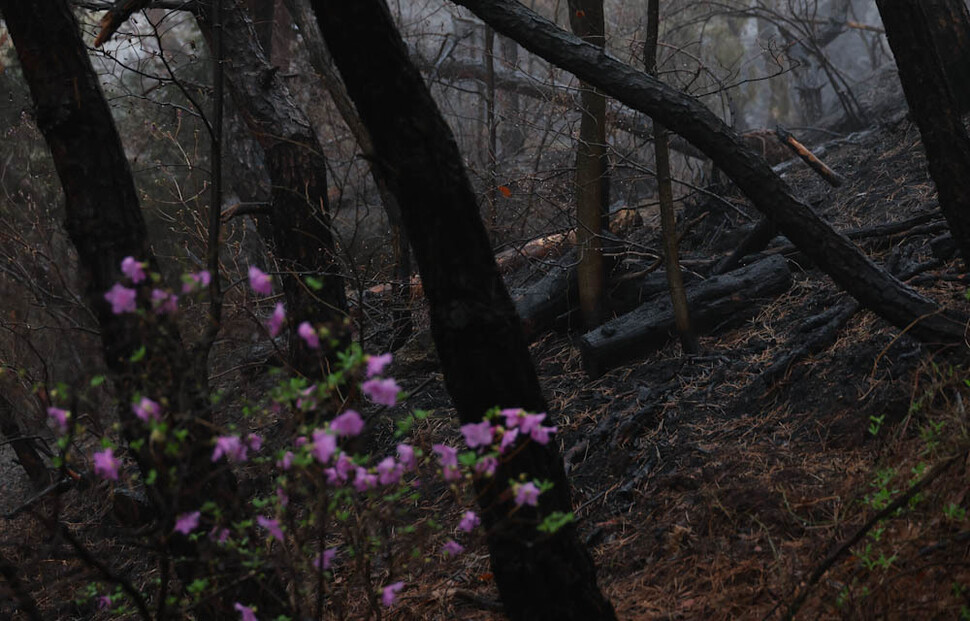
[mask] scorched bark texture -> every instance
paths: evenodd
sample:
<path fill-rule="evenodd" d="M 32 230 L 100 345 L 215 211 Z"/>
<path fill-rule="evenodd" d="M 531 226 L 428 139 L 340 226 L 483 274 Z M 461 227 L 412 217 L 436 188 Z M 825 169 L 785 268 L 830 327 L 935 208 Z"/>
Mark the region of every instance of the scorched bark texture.
<path fill-rule="evenodd" d="M 516 407 L 545 412 L 546 406 L 515 310 L 497 267 L 457 145 L 417 69 L 412 63 L 383 0 L 314 0 L 313 5 L 325 39 L 350 94 L 373 139 L 377 159 L 399 201 L 404 223 L 415 253 L 431 311 L 432 331 L 449 391 L 462 423 L 478 422 L 491 406 Z M 592 559 L 580 542 L 575 525 L 568 525 L 550 536 L 537 533 L 535 519 L 552 511 L 571 511 L 570 492 L 557 449 L 528 442 L 479 492 L 495 577 L 507 611 L 513 619 L 614 619 L 614 612 L 597 587 Z M 512 520 L 509 481 L 521 474 L 553 481 L 555 488 L 542 495 L 538 511 L 518 511 Z"/>

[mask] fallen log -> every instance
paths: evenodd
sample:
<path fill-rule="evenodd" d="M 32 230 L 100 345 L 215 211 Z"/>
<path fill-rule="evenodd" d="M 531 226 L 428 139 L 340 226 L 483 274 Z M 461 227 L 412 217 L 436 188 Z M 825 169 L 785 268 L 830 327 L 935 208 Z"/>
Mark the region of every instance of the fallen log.
<path fill-rule="evenodd" d="M 515 305 L 527 339 L 531 339 L 537 334 L 553 324 L 558 317 L 569 310 L 571 306 L 578 302 L 577 294 L 578 282 L 577 274 L 578 252 L 574 249 L 566 253 L 550 270 L 545 276 L 520 295 L 515 298 Z"/>
<path fill-rule="evenodd" d="M 562 317 L 567 316 L 578 304 L 578 252 L 574 248 L 562 256 L 545 276 L 514 299 L 516 310 L 520 318 L 527 339 L 531 340 L 535 335 L 556 325 Z M 606 235 L 602 241 L 603 245 L 605 269 L 608 273 L 612 271 L 625 246 L 622 240 Z"/>
<path fill-rule="evenodd" d="M 791 286 L 792 278 L 786 260 L 779 256 L 770 256 L 763 260 L 726 274 L 713 277 L 687 287 L 687 296 L 692 320 L 698 332 L 709 331 L 717 327 L 738 322 L 748 317 L 759 305 L 759 300 L 781 294 Z M 585 334 L 579 341 L 584 368 L 591 377 L 598 377 L 608 370 L 633 358 L 641 357 L 662 346 L 675 334 L 674 318 L 670 300 L 661 295 L 637 309 Z"/>

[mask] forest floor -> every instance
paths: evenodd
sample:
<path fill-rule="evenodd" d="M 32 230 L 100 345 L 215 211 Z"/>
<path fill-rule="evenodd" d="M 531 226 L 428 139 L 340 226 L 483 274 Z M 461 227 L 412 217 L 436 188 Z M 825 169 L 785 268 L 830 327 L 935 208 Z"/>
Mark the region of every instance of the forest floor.
<path fill-rule="evenodd" d="M 567 461 L 579 529 L 598 565 L 600 585 L 622 619 L 777 619 L 805 588 L 808 594 L 797 618 L 908 619 L 956 618 L 970 610 L 970 524 L 966 521 L 968 464 L 963 458 L 902 511 L 879 525 L 833 564 L 815 585 L 805 584 L 815 568 L 874 514 L 962 445 L 967 434 L 965 372 L 865 310 L 852 313 L 820 351 L 798 360 L 774 381 L 763 382 L 761 372 L 805 340 L 820 314 L 849 300 L 830 280 L 777 238 L 767 252 L 785 251 L 794 275 L 794 285 L 739 324 L 701 336 L 701 355 L 684 358 L 677 343 L 591 380 L 583 371 L 575 334 L 544 333 L 531 348 L 559 432 L 556 438 Z M 898 107 L 878 127 L 829 143 L 822 159 L 848 180 L 841 188 L 831 188 L 799 162 L 787 167 L 786 177 L 798 194 L 841 231 L 902 221 L 938 211 L 917 129 Z M 391 619 L 500 619 L 485 546 L 480 543 L 446 564 L 430 566 L 409 585 Z M 870 256 L 902 273 L 919 268 L 909 284 L 946 305 L 966 307 L 967 283 L 956 259 L 934 262 L 930 241 L 944 229 L 936 214 L 924 223 L 897 234 L 859 240 Z M 391 371 L 412 395 L 404 405 L 378 413 L 393 419 L 412 407 L 435 411 L 435 441 L 458 437 L 449 400 L 425 334 L 401 351 Z M 709 259 L 729 251 L 736 238 L 724 232 L 754 222 L 754 213 L 739 201 L 740 211 L 719 209 L 715 200 L 689 206 L 687 220 L 706 210 L 711 213 L 684 238 L 684 257 Z M 0 510 L 7 511 L 27 496 L 27 487 L 6 453 L 0 453 Z M 644 246 L 658 248 L 659 216 L 649 209 L 641 213 L 645 224 L 628 237 Z M 26 518 L 6 522 L 4 539 L 42 540 Z M 82 498 L 73 498 L 65 509 L 78 523 L 99 521 Z M 120 571 L 141 571 L 137 550 L 114 547 Z M 68 583 L 72 574 L 47 566 L 24 577 L 34 583 L 54 577 Z M 428 515 L 458 514 L 450 495 L 442 494 Z M 58 610 L 56 589 L 37 599 L 47 610 Z"/>
<path fill-rule="evenodd" d="M 582 369 L 576 334 L 543 334 L 531 348 L 552 411 L 559 417 L 561 449 L 566 457 L 580 529 L 598 564 L 600 583 L 622 619 L 779 619 L 806 587 L 808 594 L 797 618 L 908 619 L 957 618 L 970 612 L 970 531 L 961 510 L 967 508 L 967 465 L 964 459 L 920 495 L 910 509 L 879 525 L 838 559 L 814 586 L 804 585 L 814 569 L 883 506 L 966 441 L 965 369 L 954 369 L 945 357 L 932 358 L 924 347 L 868 311 L 853 312 L 818 352 L 798 360 L 774 381 L 763 382 L 761 373 L 812 335 L 824 313 L 851 300 L 830 280 L 777 237 L 767 252 L 785 251 L 794 273 L 794 285 L 739 326 L 702 336 L 700 356 L 684 357 L 676 341 L 650 356 L 591 380 Z M 897 234 L 859 240 L 870 256 L 900 273 L 919 271 L 908 283 L 944 304 L 966 308 L 967 281 L 957 261 L 934 259 L 929 241 L 944 230 L 917 129 L 898 107 L 878 126 L 828 144 L 823 160 L 848 180 L 834 189 L 798 161 L 787 167 L 786 177 L 799 194 L 839 230 L 861 229 L 932 215 L 932 220 Z M 485 555 L 466 555 L 464 571 L 447 571 L 418 591 L 408 618 L 493 618 L 479 603 L 498 598 L 490 584 Z M 713 212 L 684 239 L 686 259 L 728 252 L 737 238 L 718 239 L 736 213 L 715 213 L 717 202 L 705 201 L 688 209 L 687 221 L 705 209 Z M 435 377 L 412 401 L 416 407 L 447 409 L 447 395 L 435 372 L 406 379 L 409 389 Z M 646 211 L 644 225 L 632 239 L 645 247 L 659 248 L 659 215 Z M 429 596 L 434 593 L 458 594 L 450 605 Z"/>

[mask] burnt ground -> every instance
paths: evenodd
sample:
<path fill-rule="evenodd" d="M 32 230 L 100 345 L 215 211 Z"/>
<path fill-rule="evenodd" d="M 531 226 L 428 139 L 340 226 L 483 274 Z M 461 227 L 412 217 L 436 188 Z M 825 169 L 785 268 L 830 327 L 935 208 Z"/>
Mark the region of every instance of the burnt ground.
<path fill-rule="evenodd" d="M 848 303 L 848 297 L 779 237 L 766 252 L 783 252 L 790 260 L 795 284 L 783 295 L 763 302 L 756 314 L 701 338 L 702 354 L 685 359 L 676 343 L 591 380 L 583 371 L 575 334 L 546 332 L 531 347 L 552 410 L 562 431 L 556 437 L 567 460 L 579 527 L 599 566 L 600 583 L 622 619 L 777 619 L 800 593 L 808 592 L 797 618 L 957 619 L 970 608 L 970 527 L 965 517 L 968 470 L 964 458 L 926 489 L 910 508 L 885 521 L 837 560 L 815 585 L 805 581 L 826 556 L 877 512 L 880 496 L 897 497 L 923 472 L 966 445 L 965 372 L 946 352 L 935 354 L 867 311 L 854 312 L 814 351 L 765 381 L 762 373 L 807 338 L 822 313 Z M 879 126 L 826 143 L 823 159 L 848 181 L 833 189 L 800 163 L 787 164 L 784 174 L 800 195 L 841 231 L 929 217 L 902 232 L 859 240 L 872 257 L 901 273 L 915 273 L 909 283 L 948 306 L 967 307 L 961 267 L 954 259 L 934 260 L 930 241 L 943 231 L 916 127 L 896 107 Z M 429 566 L 412 580 L 391 617 L 405 619 L 500 618 L 484 546 L 480 541 L 454 562 Z M 737 197 L 732 208 L 702 197 L 688 198 L 685 221 L 696 222 L 684 237 L 684 259 L 699 266 L 727 252 L 756 215 Z M 406 406 L 435 410 L 435 422 L 426 432 L 437 441 L 457 435 L 448 400 L 426 333 L 416 337 L 400 353 L 392 371 L 412 394 Z M 38 602 L 56 618 L 93 618 L 93 608 L 64 608 L 64 591 L 81 571 L 54 556 L 21 576 L 38 589 Z M 105 509 L 90 506 L 100 495 L 64 497 L 71 524 L 97 532 L 108 529 Z M 147 571 L 138 551 L 120 542 L 101 544 L 100 552 L 123 573 Z M 25 551 L 48 542 L 26 517 L 5 521 L 3 540 L 21 542 Z M 648 208 L 640 213 L 644 224 L 626 236 L 641 247 L 658 248 L 659 216 Z M 426 508 L 428 517 L 458 514 L 451 496 L 443 493 Z M 9 470 L 4 472 L 4 511 L 15 505 L 23 492 Z M 226 376 L 224 388 L 242 393 L 259 388 L 259 383 Z M 406 408 L 371 413 L 378 422 L 401 415 Z M 520 283 L 540 267 L 529 267 L 509 278 Z"/>
<path fill-rule="evenodd" d="M 868 311 L 855 312 L 815 351 L 764 381 L 763 372 L 804 341 L 826 313 L 852 301 L 780 236 L 766 252 L 785 252 L 794 273 L 794 286 L 733 328 L 701 337 L 702 355 L 685 359 L 676 343 L 592 381 L 583 371 L 575 334 L 546 333 L 531 347 L 551 408 L 559 417 L 561 447 L 566 457 L 582 533 L 598 563 L 601 584 L 623 619 L 751 619 L 780 618 L 817 565 L 882 507 L 872 497 L 884 488 L 895 498 L 922 472 L 965 443 L 964 376 L 957 360 L 930 351 Z M 966 308 L 966 285 L 958 262 L 934 258 L 930 241 L 944 231 L 916 126 L 898 108 L 882 125 L 825 144 L 823 160 L 848 180 L 834 189 L 797 161 L 781 167 L 799 194 L 841 231 L 913 220 L 918 223 L 897 234 L 860 239 L 870 256 L 901 274 L 918 273 L 908 281 L 924 293 L 951 306 Z M 944 506 L 966 507 L 967 468 L 964 460 L 931 486 L 914 508 L 886 522 L 841 557 L 810 590 L 797 618 L 958 618 L 970 603 L 963 591 L 970 580 L 967 522 L 945 516 Z M 708 210 L 709 214 L 684 237 L 685 259 L 699 264 L 729 250 L 755 215 L 739 200 L 737 211 L 706 200 L 688 206 L 686 221 Z M 423 594 L 454 594 L 450 604 L 424 602 L 415 618 L 491 618 L 466 591 L 494 600 L 484 556 L 471 557 L 462 573 L 428 585 Z M 659 248 L 659 216 L 646 211 L 643 228 L 631 237 L 642 247 Z M 442 386 L 433 384 L 415 398 L 420 407 L 447 407 Z M 931 439 L 930 422 L 945 421 L 945 443 Z"/>

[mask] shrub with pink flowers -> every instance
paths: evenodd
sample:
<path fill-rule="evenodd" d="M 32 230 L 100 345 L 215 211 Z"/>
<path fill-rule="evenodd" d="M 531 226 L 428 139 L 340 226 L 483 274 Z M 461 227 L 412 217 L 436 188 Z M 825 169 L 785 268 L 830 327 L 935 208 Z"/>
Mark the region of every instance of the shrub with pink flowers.
<path fill-rule="evenodd" d="M 461 425 L 454 437 L 460 441 L 421 446 L 414 431 L 428 424 L 430 413 L 419 410 L 397 416 L 394 442 L 384 451 L 361 452 L 366 444 L 361 438 L 376 421 L 361 410 L 370 403 L 399 408 L 408 395 L 386 371 L 393 359 L 391 354 L 368 355 L 355 343 L 337 356 L 330 376 L 316 382 L 277 370 L 276 383 L 260 403 L 247 406 L 245 414 L 281 422 L 284 436 L 248 430 L 249 418 L 236 419 L 235 426 L 212 428 L 210 438 L 190 438 L 181 423 L 175 395 L 136 394 L 127 410 L 145 435 L 124 448 L 106 439 L 89 457 L 90 470 L 107 485 L 148 488 L 172 473 L 153 471 L 143 479 L 132 466 L 160 454 L 178 460 L 205 443 L 207 460 L 213 473 L 228 469 L 265 483 L 247 498 L 219 494 L 197 506 L 178 506 L 156 519 L 166 525 L 161 535 L 206 544 L 213 573 L 229 558 L 258 575 L 267 567 L 289 584 L 295 609 L 312 609 L 322 603 L 342 611 L 352 597 L 367 602 L 374 612 L 407 601 L 409 584 L 428 561 L 454 562 L 483 535 L 482 520 L 474 508 L 463 509 L 451 525 L 430 520 L 412 521 L 426 490 L 448 487 L 460 503 L 473 500 L 472 486 L 496 477 L 502 462 L 528 442 L 546 444 L 557 429 L 543 425 L 546 414 L 496 408 L 484 414 L 482 421 Z M 127 283 L 150 285 L 150 296 L 119 282 L 104 296 L 115 314 L 135 313 L 145 321 L 162 320 L 178 312 L 175 293 L 153 286 L 161 279 L 144 271 L 148 266 L 129 256 L 121 267 Z M 522 475 L 509 482 L 511 514 L 533 508 L 551 484 Z M 117 588 L 108 595 L 100 582 L 89 594 L 99 605 L 123 616 L 136 604 L 129 591 Z M 201 575 L 181 596 L 170 596 L 168 615 L 177 609 L 188 611 L 205 597 L 211 582 Z M 68 437 L 75 433 L 72 412 L 53 405 L 47 412 L 57 432 Z M 254 266 L 247 271 L 249 286 L 260 296 L 272 296 L 272 278 Z M 307 346 L 319 350 L 325 327 L 302 322 L 295 331 Z M 275 301 L 272 312 L 262 325 L 271 337 L 280 333 L 287 317 L 284 303 Z M 183 296 L 200 295 L 211 281 L 207 271 L 183 277 Z M 536 520 L 537 537 L 570 522 L 572 515 L 554 514 Z M 240 619 L 261 619 L 258 606 L 242 597 L 234 605 Z M 60 444 L 66 461 L 76 461 L 66 440 Z M 364 395 L 355 402 L 346 401 L 353 394 Z"/>

